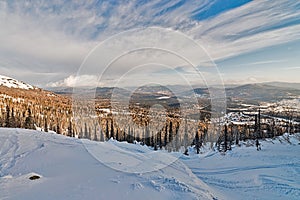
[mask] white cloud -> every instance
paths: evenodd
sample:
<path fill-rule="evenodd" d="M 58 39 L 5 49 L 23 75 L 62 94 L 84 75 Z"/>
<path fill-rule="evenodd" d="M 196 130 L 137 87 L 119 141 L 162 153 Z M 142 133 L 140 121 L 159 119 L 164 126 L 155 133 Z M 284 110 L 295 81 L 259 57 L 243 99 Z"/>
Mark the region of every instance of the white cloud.
<path fill-rule="evenodd" d="M 62 1 L 43 1 L 27 3 L 19 1 L 12 3 L 0 1 L 0 67 L 11 67 L 19 71 L 59 74 L 48 79 L 41 75 L 39 85 L 48 82 L 65 85 L 70 84 L 72 78 L 58 82 L 62 78 L 76 73 L 81 63 L 90 50 L 100 41 L 116 33 L 133 28 L 149 26 L 157 26 L 175 29 L 183 32 L 193 38 L 215 59 L 222 59 L 258 49 L 299 39 L 300 35 L 300 25 L 292 22 L 300 18 L 297 8 L 300 3 L 296 1 L 285 0 L 277 1 L 264 0 L 251 2 L 243 6 L 228 11 L 213 18 L 199 22 L 191 18 L 195 11 L 200 12 L 206 12 L 214 1 L 209 0 L 195 1 L 188 1 L 175 9 L 171 8 L 181 0 L 163 2 L 159 0 L 148 1 L 143 4 L 136 0 L 120 2 L 106 1 L 101 2 L 90 0 L 91 1 L 66 3 Z M 175 67 L 182 64 L 178 61 L 163 56 L 156 58 L 158 63 L 161 58 L 161 62 Z M 130 66 L 130 60 L 124 60 L 123 64 L 115 68 L 114 73 L 126 72 L 126 66 Z M 182 50 L 195 57 L 199 56 L 183 44 L 177 44 L 175 39 L 172 45 L 183 46 Z M 160 37 L 159 43 L 164 44 L 169 48 L 173 48 L 164 37 Z M 6 70 L 0 72 L 15 77 L 14 73 Z M 30 83 L 30 77 L 25 74 L 23 80 Z M 144 40 L 146 37 L 135 38 L 136 42 Z M 203 63 L 207 62 L 207 56 L 203 56 Z M 130 59 L 135 60 L 132 56 Z"/>
<path fill-rule="evenodd" d="M 45 29 L 37 23 L 34 23 L 32 18 L 28 17 L 14 15 L 9 14 L 4 18 L 0 19 L 0 27 L 4 27 L 0 29 L 0 40 L 1 46 L 0 51 L 17 56 L 27 57 L 36 60 L 40 60 L 48 64 L 58 63 L 68 65 L 76 63 L 81 60 L 83 56 L 87 54 L 91 46 L 91 44 L 74 39 L 76 38 L 68 37 L 62 33 L 58 31 L 51 29 L 49 30 Z"/>
<path fill-rule="evenodd" d="M 266 80 L 265 77 L 257 77 L 247 76 L 249 77 L 242 78 L 238 77 L 234 79 L 225 79 L 224 82 L 226 84 L 234 84 L 238 85 L 247 84 L 251 84 L 261 82 L 271 81 L 270 80 Z"/>
<path fill-rule="evenodd" d="M 94 87 L 98 86 L 98 77 L 94 75 L 80 75 L 76 76 L 74 75 L 70 75 L 70 76 L 61 81 L 59 81 L 47 84 L 47 87 Z"/>

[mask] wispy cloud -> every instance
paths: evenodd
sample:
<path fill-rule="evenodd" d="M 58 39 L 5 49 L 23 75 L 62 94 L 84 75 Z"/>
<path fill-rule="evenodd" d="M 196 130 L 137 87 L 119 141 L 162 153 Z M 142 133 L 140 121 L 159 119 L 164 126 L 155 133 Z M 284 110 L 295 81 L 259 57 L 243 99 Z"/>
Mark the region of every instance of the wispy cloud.
<path fill-rule="evenodd" d="M 300 66 L 297 66 L 293 67 L 287 67 L 283 69 L 290 70 L 299 70 L 300 68 Z"/>
<path fill-rule="evenodd" d="M 262 0 L 258 1 L 245 1 L 237 5 L 230 5 L 229 1 L 223 2 L 222 9 L 216 9 L 221 1 L 217 0 L 186 1 L 182 0 L 169 1 L 165 0 L 141 1 L 136 0 L 128 1 L 95 1 L 97 0 L 67 2 L 63 1 L 31 1 L 0 1 L 0 65 L 2 69 L 10 66 L 27 71 L 46 72 L 39 80 L 39 84 L 45 84 L 45 80 L 49 82 L 58 82 L 68 85 L 66 78 L 75 73 L 86 55 L 97 43 L 116 33 L 138 27 L 158 26 L 181 31 L 197 41 L 209 54 L 214 60 L 221 60 L 229 57 L 233 57 L 262 48 L 297 40 L 300 38 L 300 14 L 299 10 L 300 2 L 287 0 L 275 1 Z M 48 73 L 56 73 L 59 75 L 46 78 Z M 123 64 L 119 71 L 127 71 Z M 183 64 L 173 62 L 174 67 Z M 256 65 L 264 63 L 248 63 L 248 65 Z M 161 44 L 167 43 L 162 37 Z M 24 77 L 25 81 L 30 81 L 29 77 Z M 135 38 L 138 42 L 144 38 Z M 8 73 L 0 69 L 0 73 Z M 127 60 L 128 66 L 131 62 Z"/>
<path fill-rule="evenodd" d="M 283 63 L 287 61 L 285 60 L 267 60 L 265 61 L 255 62 L 243 64 L 246 65 L 257 65 L 270 64 L 279 63 Z"/>
<path fill-rule="evenodd" d="M 203 43 L 206 47 L 211 55 L 216 59 L 223 59 L 227 57 L 234 56 L 247 52 L 266 47 L 284 43 L 298 39 L 300 35 L 300 13 L 298 9 L 300 2 L 296 1 L 263 1 L 253 1 L 241 7 L 231 10 L 216 17 L 199 23 L 190 30 L 189 33 L 199 39 L 198 41 Z"/>

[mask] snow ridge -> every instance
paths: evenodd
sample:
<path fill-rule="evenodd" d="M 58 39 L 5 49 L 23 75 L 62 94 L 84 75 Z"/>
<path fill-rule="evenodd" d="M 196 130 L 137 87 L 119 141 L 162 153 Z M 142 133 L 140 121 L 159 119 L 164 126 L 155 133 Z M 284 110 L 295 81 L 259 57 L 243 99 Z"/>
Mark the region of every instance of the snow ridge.
<path fill-rule="evenodd" d="M 0 86 L 4 86 L 10 88 L 16 88 L 28 90 L 30 89 L 34 89 L 36 88 L 32 86 L 21 81 L 16 80 L 12 78 L 1 75 L 0 76 Z"/>

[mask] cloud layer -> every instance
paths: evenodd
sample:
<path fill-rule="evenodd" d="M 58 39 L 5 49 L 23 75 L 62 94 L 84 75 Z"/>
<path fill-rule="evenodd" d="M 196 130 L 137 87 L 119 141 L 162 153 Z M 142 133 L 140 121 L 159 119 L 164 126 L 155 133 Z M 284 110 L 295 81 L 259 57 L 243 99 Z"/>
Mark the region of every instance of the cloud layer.
<path fill-rule="evenodd" d="M 217 61 L 233 57 L 259 49 L 298 40 L 300 36 L 300 2 L 287 0 L 275 1 L 262 0 L 258 1 L 250 1 L 246 0 L 238 2 L 227 0 L 204 0 L 196 1 L 176 0 L 172 1 L 166 0 L 140 1 L 136 0 L 128 1 L 98 1 L 94 0 L 84 1 L 24 1 L 13 0 L 0 2 L 0 73 L 14 77 L 35 84 L 43 86 L 52 81 L 58 86 L 68 86 L 88 52 L 100 42 L 114 34 L 134 28 L 155 26 L 173 29 L 184 33 L 203 46 L 209 55 Z M 162 39 L 161 43 L 166 42 Z"/>

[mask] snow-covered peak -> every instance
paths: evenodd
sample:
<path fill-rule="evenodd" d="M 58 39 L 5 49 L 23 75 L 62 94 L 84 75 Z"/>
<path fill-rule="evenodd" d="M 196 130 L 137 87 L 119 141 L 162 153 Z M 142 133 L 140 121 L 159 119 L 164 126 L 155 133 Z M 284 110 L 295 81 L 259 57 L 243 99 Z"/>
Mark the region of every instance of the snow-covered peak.
<path fill-rule="evenodd" d="M 30 90 L 28 89 L 33 89 L 36 88 L 32 86 L 21 81 L 16 80 L 12 78 L 1 75 L 0 76 L 0 86 L 5 86 L 11 88 L 16 88 Z"/>

